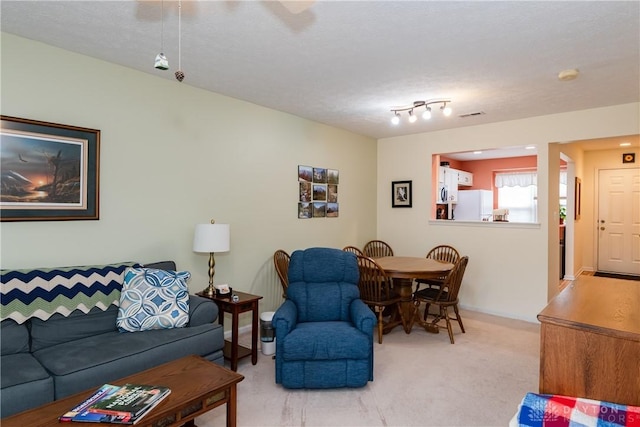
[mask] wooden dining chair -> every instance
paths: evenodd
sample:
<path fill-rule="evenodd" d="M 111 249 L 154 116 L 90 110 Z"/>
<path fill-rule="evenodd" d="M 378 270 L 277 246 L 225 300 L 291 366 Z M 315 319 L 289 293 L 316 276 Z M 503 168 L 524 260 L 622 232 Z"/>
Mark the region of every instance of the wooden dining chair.
<path fill-rule="evenodd" d="M 415 313 L 415 317 L 422 326 L 428 325 L 428 315 L 435 316 L 430 325 L 447 329 L 451 344 L 454 344 L 454 338 L 451 320 L 456 320 L 458 323 L 462 332 L 465 333 L 465 331 L 458 308 L 458 295 L 461 287 L 462 281 L 468 262 L 468 256 L 464 256 L 458 260 L 453 269 L 448 274 L 443 284 L 438 288 L 425 288 L 414 293 L 413 300 L 416 307 Z M 422 302 L 426 303 L 422 320 L 419 319 L 419 310 Z M 435 314 L 430 314 L 429 309 L 431 305 L 437 306 L 439 311 Z M 448 310 L 450 306 L 454 309 L 455 317 L 451 317 Z M 439 326 L 439 322 L 444 319 L 447 326 Z"/>
<path fill-rule="evenodd" d="M 364 256 L 357 255 L 358 265 L 360 275 L 359 280 L 360 297 L 364 303 L 368 305 L 376 314 L 378 319 L 378 338 L 380 345 L 382 342 L 383 331 L 385 323 L 383 322 L 384 312 L 387 307 L 396 306 L 396 310 L 401 311 L 400 305 L 401 299 L 400 295 L 393 289 L 392 280 L 378 264 L 371 258 Z M 403 327 L 406 325 L 404 317 L 402 319 Z"/>
<path fill-rule="evenodd" d="M 347 246 L 343 248 L 344 251 L 353 253 L 354 254 L 357 256 L 360 255 L 360 256 L 364 256 L 363 252 L 358 248 L 354 246 Z"/>
<path fill-rule="evenodd" d="M 276 271 L 280 281 L 283 288 L 283 297 L 286 298 L 286 294 L 288 286 L 288 270 L 290 259 L 290 255 L 285 251 L 280 249 L 275 251 L 273 258 Z"/>
<path fill-rule="evenodd" d="M 455 248 L 449 245 L 439 245 L 434 247 L 427 253 L 426 258 L 454 264 L 460 259 L 460 254 Z M 439 288 L 444 282 L 446 276 L 441 276 L 441 277 L 430 279 L 415 279 L 414 281 L 416 285 L 415 292 L 416 292 L 420 289 L 421 285 L 425 284 L 429 287 L 435 287 Z"/>
<path fill-rule="evenodd" d="M 383 241 L 379 240 L 373 240 L 366 243 L 362 251 L 365 256 L 373 258 L 384 257 L 389 256 L 393 256 L 394 254 L 393 250 L 390 245 Z"/>

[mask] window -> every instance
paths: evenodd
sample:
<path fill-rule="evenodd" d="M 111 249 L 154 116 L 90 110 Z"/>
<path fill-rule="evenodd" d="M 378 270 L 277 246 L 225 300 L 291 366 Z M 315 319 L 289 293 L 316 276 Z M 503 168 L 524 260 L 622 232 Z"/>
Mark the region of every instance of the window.
<path fill-rule="evenodd" d="M 560 203 L 559 201 L 560 206 L 564 206 L 566 209 L 567 203 L 567 173 L 565 170 L 561 170 L 560 173 L 560 178 L 559 191 Z"/>
<path fill-rule="evenodd" d="M 495 184 L 498 190 L 498 209 L 509 209 L 509 214 L 508 218 L 510 222 L 537 222 L 537 176 L 536 172 L 502 172 L 496 173 Z"/>

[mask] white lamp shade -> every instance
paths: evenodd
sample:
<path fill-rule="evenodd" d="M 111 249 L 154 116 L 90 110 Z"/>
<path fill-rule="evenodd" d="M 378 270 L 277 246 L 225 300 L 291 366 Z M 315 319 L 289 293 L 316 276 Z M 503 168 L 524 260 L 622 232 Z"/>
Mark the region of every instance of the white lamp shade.
<path fill-rule="evenodd" d="M 215 252 L 226 252 L 230 250 L 230 224 L 215 224 L 197 224 L 195 230 L 193 244 L 193 251 L 210 253 Z"/>

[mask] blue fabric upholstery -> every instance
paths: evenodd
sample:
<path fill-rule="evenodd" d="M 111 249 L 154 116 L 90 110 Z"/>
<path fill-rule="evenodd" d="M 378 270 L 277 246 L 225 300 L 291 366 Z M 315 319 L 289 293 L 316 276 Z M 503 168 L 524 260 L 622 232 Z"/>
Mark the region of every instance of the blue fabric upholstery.
<path fill-rule="evenodd" d="M 289 282 L 286 300 L 274 314 L 273 322 L 276 333 L 276 382 L 286 388 L 322 388 L 361 387 L 373 380 L 373 333 L 377 320 L 371 309 L 360 300 L 358 286 L 359 274 L 356 258 L 353 254 L 338 249 L 324 248 L 312 248 L 293 252 L 288 270 Z"/>
<path fill-rule="evenodd" d="M 190 354 L 197 354 L 215 363 L 224 364 L 223 352 L 224 344 L 223 327 L 216 322 L 219 312 L 217 305 L 210 299 L 188 295 L 189 323 L 185 327 L 130 333 L 119 333 L 116 326 L 118 305 L 98 305 L 87 309 L 83 301 L 77 309 L 58 304 L 59 298 L 45 298 L 45 308 L 57 308 L 51 312 L 25 306 L 27 313 L 46 314 L 25 319 L 21 316 L 16 320 L 8 316 L 0 322 L 0 418 L 5 417 L 117 379 Z M 64 293 L 66 288 L 58 283 L 63 281 L 74 289 L 98 289 L 94 293 L 102 293 L 101 283 L 108 282 L 119 295 L 118 279 L 127 267 L 123 264 L 99 269 L 66 267 L 47 270 L 39 276 L 42 269 L 14 273 L 2 270 L 2 285 L 15 290 L 24 284 L 33 288 L 38 296 L 51 287 L 56 294 Z M 2 307 L 9 313 L 21 313 L 18 306 L 4 303 L 7 293 L 2 293 Z M 175 262 L 148 264 L 148 268 L 163 267 L 175 272 Z M 23 292 L 22 302 L 31 301 L 38 306 L 40 299 Z M 83 272 L 69 277 L 69 271 Z M 20 299 L 6 298 L 14 303 Z M 65 309 L 57 311 L 58 305 Z M 97 283 L 91 282 L 93 276 Z M 81 285 L 75 285 L 76 279 Z M 65 297 L 63 301 L 72 301 Z"/>

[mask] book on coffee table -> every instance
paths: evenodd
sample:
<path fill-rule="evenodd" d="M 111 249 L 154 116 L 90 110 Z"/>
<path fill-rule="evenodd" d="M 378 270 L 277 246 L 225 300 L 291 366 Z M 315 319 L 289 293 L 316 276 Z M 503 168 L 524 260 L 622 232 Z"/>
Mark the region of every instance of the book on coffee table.
<path fill-rule="evenodd" d="M 122 387 L 109 384 L 104 384 L 89 398 L 59 418 L 60 422 L 96 422 L 120 424 L 134 424 L 138 421 L 148 412 L 168 396 L 170 392 L 169 387 L 138 384 L 126 384 Z"/>

